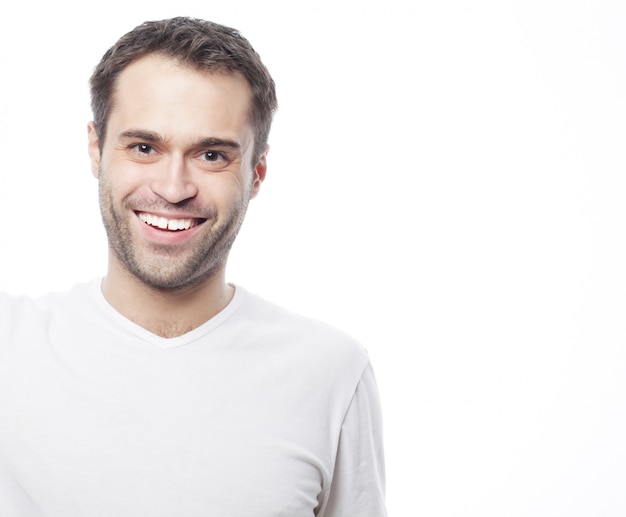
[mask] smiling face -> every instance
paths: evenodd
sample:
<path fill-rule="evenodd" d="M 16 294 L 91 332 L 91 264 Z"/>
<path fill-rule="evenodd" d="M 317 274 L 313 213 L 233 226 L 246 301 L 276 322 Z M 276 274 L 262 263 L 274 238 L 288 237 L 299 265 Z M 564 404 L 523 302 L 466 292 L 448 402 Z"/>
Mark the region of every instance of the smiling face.
<path fill-rule="evenodd" d="M 89 128 L 89 150 L 94 174 L 99 178 L 101 212 L 108 238 L 110 253 L 109 273 L 129 273 L 144 284 L 158 289 L 177 290 L 198 285 L 223 270 L 228 253 L 243 220 L 249 200 L 256 194 L 265 174 L 265 153 L 253 164 L 254 133 L 249 119 L 250 105 L 250 87 L 241 75 L 197 71 L 166 57 L 150 54 L 129 65 L 118 77 L 104 143 L 100 143 L 92 123 Z"/>

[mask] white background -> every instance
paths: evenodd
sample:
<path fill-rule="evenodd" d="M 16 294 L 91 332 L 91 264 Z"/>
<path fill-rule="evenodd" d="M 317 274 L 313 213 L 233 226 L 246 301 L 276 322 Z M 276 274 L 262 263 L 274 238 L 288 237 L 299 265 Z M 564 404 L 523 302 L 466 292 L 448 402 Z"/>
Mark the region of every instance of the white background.
<path fill-rule="evenodd" d="M 182 14 L 206 18 L 239 28 L 258 50 L 277 81 L 280 105 L 271 139 L 268 177 L 233 250 L 228 278 L 287 307 L 329 321 L 354 335 L 367 346 L 378 376 L 385 418 L 390 516 L 626 516 L 626 270 L 626 2 L 602 0 L 447 0 L 282 2 L 278 1 L 26 2 L 2 3 L 0 41 L 0 290 L 36 295 L 104 274 L 107 249 L 97 206 L 96 181 L 91 177 L 86 150 L 86 123 L 90 119 L 87 80 L 99 57 L 118 37 L 142 21 Z"/>

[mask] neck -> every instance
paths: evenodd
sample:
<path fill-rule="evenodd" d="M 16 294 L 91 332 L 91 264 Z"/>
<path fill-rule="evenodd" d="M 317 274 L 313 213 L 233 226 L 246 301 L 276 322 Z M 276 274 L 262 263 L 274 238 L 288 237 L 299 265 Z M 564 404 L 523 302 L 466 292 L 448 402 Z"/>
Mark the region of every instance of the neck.
<path fill-rule="evenodd" d="M 149 331 L 162 337 L 169 338 L 180 336 L 200 326 L 226 307 L 234 295 L 234 287 L 225 283 L 225 267 L 223 266 L 208 279 L 181 290 L 167 291 L 148 286 L 110 260 L 107 274 L 102 284 L 103 295 L 109 304 L 125 317 Z"/>

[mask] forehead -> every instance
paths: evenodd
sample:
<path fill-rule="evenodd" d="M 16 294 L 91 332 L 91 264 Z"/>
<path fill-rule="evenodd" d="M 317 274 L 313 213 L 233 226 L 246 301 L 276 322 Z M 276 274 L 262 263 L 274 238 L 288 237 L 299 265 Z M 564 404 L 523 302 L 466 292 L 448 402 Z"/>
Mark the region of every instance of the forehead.
<path fill-rule="evenodd" d="M 134 61 L 123 70 L 116 80 L 109 117 L 109 122 L 121 122 L 125 124 L 157 124 L 174 130 L 195 125 L 197 130 L 240 130 L 242 126 L 250 126 L 251 96 L 251 89 L 245 77 L 238 73 L 199 70 L 183 64 L 176 60 L 156 54 L 152 54 Z M 165 127 L 150 129 L 163 130 Z"/>

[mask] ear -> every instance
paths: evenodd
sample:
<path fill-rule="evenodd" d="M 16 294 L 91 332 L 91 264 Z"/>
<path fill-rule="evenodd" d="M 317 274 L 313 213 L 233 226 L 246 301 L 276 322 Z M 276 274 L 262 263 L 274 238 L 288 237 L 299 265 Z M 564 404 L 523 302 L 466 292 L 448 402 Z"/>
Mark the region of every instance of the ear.
<path fill-rule="evenodd" d="M 262 154 L 259 159 L 254 169 L 254 175 L 252 189 L 251 194 L 251 198 L 254 198 L 258 193 L 260 189 L 262 183 L 265 179 L 267 167 L 267 155 L 269 151 L 269 145 Z"/>
<path fill-rule="evenodd" d="M 100 162 L 101 162 L 100 143 L 94 121 L 88 124 L 88 151 L 91 163 L 92 174 L 95 178 L 99 178 Z"/>

